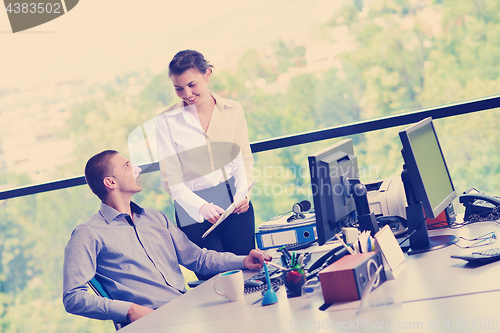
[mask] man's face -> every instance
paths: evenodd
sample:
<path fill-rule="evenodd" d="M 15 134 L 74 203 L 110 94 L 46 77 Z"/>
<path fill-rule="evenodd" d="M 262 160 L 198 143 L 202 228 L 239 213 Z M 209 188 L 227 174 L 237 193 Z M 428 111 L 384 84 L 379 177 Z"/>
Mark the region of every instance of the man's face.
<path fill-rule="evenodd" d="M 129 159 L 124 156 L 120 154 L 116 154 L 109 160 L 113 168 L 111 177 L 114 178 L 117 185 L 117 189 L 122 192 L 137 193 L 142 190 L 141 182 L 139 178 L 140 168 L 132 164 Z"/>

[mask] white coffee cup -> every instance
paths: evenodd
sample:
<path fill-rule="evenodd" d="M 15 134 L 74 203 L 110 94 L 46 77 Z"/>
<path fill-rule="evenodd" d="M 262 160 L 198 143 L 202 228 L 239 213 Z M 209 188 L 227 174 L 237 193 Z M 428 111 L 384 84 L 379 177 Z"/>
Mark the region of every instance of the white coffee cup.
<path fill-rule="evenodd" d="M 243 274 L 241 270 L 234 270 L 220 274 L 217 281 L 214 284 L 214 291 L 219 295 L 227 297 L 229 301 L 235 301 L 243 299 L 244 291 L 244 285 Z M 219 291 L 216 286 L 220 283 L 222 286 L 223 292 Z"/>

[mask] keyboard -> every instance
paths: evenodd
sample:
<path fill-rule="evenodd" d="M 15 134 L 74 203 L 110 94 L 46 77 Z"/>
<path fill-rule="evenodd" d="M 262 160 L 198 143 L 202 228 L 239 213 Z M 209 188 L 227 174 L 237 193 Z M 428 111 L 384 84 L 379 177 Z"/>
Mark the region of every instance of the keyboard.
<path fill-rule="evenodd" d="M 246 282 L 250 280 L 253 281 L 260 281 L 264 283 L 259 286 L 244 287 L 244 294 L 248 294 L 260 291 L 265 292 L 268 288 L 264 268 L 260 272 L 252 276 L 252 277 L 245 281 Z M 270 279 L 272 288 L 276 291 L 278 290 L 280 286 L 284 284 L 282 276 L 282 272 L 279 268 L 268 266 L 269 274 Z"/>
<path fill-rule="evenodd" d="M 288 244 L 284 246 L 288 251 L 295 251 L 305 249 L 313 245 L 318 241 L 316 240 L 315 240 L 308 242 L 304 243 L 300 243 Z"/>
<path fill-rule="evenodd" d="M 485 264 L 500 260 L 500 248 L 492 248 L 477 252 L 475 252 L 471 253 L 473 254 L 467 255 L 463 255 L 451 256 L 451 258 L 455 258 L 465 260 L 471 263 Z"/>

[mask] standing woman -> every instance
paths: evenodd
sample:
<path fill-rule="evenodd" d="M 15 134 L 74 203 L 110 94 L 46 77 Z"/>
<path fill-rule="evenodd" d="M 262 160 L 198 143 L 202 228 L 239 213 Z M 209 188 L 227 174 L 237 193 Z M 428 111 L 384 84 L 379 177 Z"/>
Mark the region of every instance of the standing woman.
<path fill-rule="evenodd" d="M 201 53 L 193 50 L 185 50 L 177 53 L 169 64 L 169 75 L 172 80 L 176 94 L 182 100 L 159 115 L 156 122 L 157 132 L 157 140 L 163 188 L 173 197 L 175 207 L 177 224 L 190 240 L 203 248 L 242 255 L 246 254 L 255 247 L 254 235 L 255 229 L 254 211 L 249 199 L 250 193 L 237 204 L 235 211 L 205 238 L 201 237 L 212 225 L 239 194 L 245 191 L 252 181 L 253 159 L 249 143 L 247 125 L 241 105 L 237 102 L 219 97 L 208 88 L 213 66 L 209 64 Z M 201 280 L 209 277 L 197 275 Z"/>

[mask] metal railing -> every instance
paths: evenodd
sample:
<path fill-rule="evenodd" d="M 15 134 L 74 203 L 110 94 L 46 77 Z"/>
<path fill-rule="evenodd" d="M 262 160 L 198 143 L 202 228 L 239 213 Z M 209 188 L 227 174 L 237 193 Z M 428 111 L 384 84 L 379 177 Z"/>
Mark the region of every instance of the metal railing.
<path fill-rule="evenodd" d="M 500 107 L 500 95 L 496 95 L 479 99 L 415 111 L 373 119 L 365 120 L 349 124 L 331 127 L 323 129 L 305 132 L 269 139 L 253 142 L 250 144 L 253 153 L 261 152 L 340 137 L 385 129 L 398 126 L 411 124 L 419 121 L 427 117 L 431 117 L 435 119 L 443 118 L 482 111 L 488 110 Z M 84 176 L 78 176 L 69 178 L 40 184 L 26 186 L 0 192 L 0 200 L 2 200 L 56 190 L 78 186 L 86 184 Z M 155 172 L 159 170 L 159 165 L 157 161 L 156 163 L 141 166 L 143 173 Z"/>

